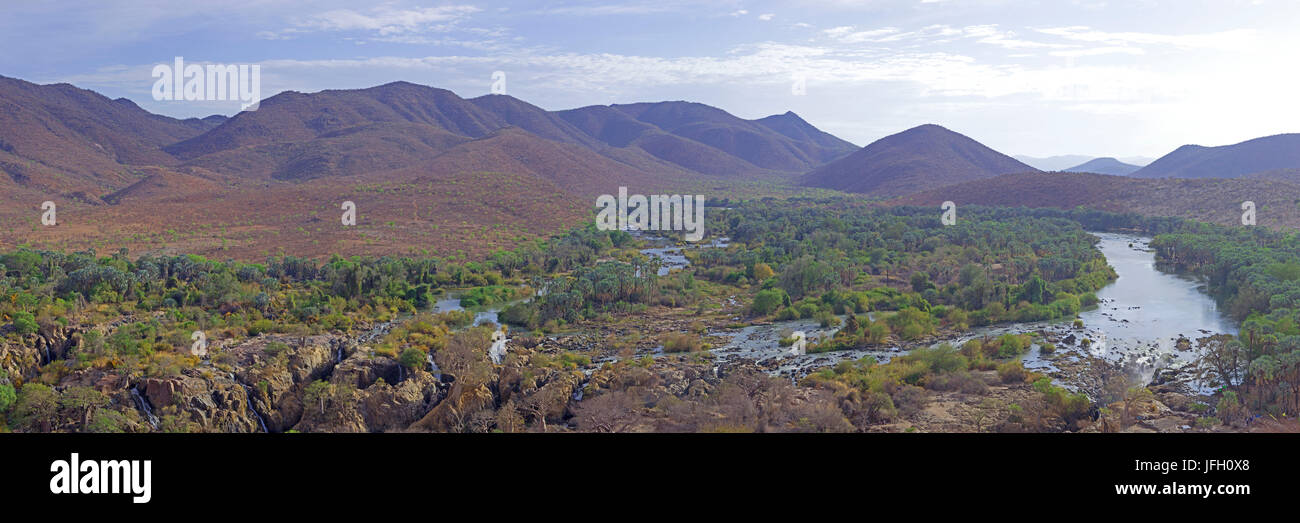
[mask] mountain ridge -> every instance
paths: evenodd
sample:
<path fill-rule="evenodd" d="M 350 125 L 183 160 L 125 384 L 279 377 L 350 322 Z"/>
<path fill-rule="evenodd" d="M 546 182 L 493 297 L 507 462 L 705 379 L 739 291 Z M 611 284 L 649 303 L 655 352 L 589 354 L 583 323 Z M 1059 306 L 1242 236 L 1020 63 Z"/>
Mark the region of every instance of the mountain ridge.
<path fill-rule="evenodd" d="M 912 192 L 944 186 L 959 182 L 982 179 L 1013 172 L 1038 172 L 1038 170 L 990 148 L 964 135 L 934 124 L 924 124 L 878 140 L 855 152 L 812 171 L 800 179 L 801 185 L 881 196 L 898 196 Z"/>
<path fill-rule="evenodd" d="M 1256 138 L 1228 145 L 1218 146 L 1183 145 L 1134 173 L 1133 176 L 1144 178 L 1236 178 L 1260 172 L 1300 168 L 1300 133 L 1287 133 Z"/>

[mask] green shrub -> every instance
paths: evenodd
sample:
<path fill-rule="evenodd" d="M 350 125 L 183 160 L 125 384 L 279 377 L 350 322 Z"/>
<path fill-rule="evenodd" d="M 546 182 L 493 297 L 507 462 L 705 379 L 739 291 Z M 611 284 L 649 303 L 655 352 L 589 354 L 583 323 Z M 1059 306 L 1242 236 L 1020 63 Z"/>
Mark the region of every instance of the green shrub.
<path fill-rule="evenodd" d="M 269 341 L 263 349 L 264 353 L 271 356 L 276 356 L 286 351 L 290 348 L 287 344 L 277 341 Z"/>
<path fill-rule="evenodd" d="M 17 397 L 15 389 L 11 384 L 6 383 L 4 384 L 0 384 L 0 413 L 7 412 L 11 406 L 15 403 Z"/>
<path fill-rule="evenodd" d="M 1010 334 L 1005 334 L 999 337 L 999 343 L 997 351 L 997 356 L 1001 358 L 1010 358 L 1019 356 L 1028 350 L 1029 345 L 1026 339 L 1026 336 Z"/>
<path fill-rule="evenodd" d="M 421 368 L 426 364 L 426 356 L 425 352 L 413 347 L 405 349 L 401 354 L 399 361 L 402 365 L 413 370 Z"/>
<path fill-rule="evenodd" d="M 787 293 L 781 289 L 766 289 L 758 292 L 755 297 L 750 309 L 752 315 L 761 316 L 770 314 L 783 306 L 789 305 L 790 299 Z"/>
<path fill-rule="evenodd" d="M 251 336 L 257 336 L 266 333 L 272 332 L 275 326 L 272 320 L 264 319 L 253 321 L 248 328 L 248 334 Z"/>
<path fill-rule="evenodd" d="M 22 335 L 35 334 L 39 329 L 39 325 L 32 314 L 28 312 L 20 312 L 15 313 L 13 317 L 13 324 L 18 334 Z"/>

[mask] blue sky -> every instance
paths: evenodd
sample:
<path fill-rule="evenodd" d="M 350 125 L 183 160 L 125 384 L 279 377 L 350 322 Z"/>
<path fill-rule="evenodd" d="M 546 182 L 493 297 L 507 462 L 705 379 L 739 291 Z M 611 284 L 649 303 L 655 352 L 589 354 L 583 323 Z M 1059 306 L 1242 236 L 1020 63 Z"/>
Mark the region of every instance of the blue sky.
<path fill-rule="evenodd" d="M 0 28 L 0 74 L 42 83 L 68 82 L 115 97 L 127 96 L 150 111 L 180 117 L 236 112 L 236 102 L 158 102 L 150 96 L 152 67 L 182 55 L 188 63 L 261 64 L 263 98 L 278 92 L 366 87 L 400 79 L 450 89 L 467 98 L 489 93 L 494 70 L 506 72 L 507 93 L 551 110 L 585 105 L 683 99 L 714 105 L 747 119 L 793 110 L 819 127 L 859 145 L 922 123 L 942 124 L 1009 154 L 1050 155 L 1159 156 L 1185 143 L 1220 145 L 1265 135 L 1300 131 L 1300 23 L 1300 2 L 1288 0 L 1137 0 L 1108 2 L 1092 0 L 821 0 L 680 2 L 676 0 L 606 2 L 344 1 L 224 0 L 220 2 L 129 0 L 5 2 Z M 800 96 L 791 87 L 801 77 L 807 89 Z"/>

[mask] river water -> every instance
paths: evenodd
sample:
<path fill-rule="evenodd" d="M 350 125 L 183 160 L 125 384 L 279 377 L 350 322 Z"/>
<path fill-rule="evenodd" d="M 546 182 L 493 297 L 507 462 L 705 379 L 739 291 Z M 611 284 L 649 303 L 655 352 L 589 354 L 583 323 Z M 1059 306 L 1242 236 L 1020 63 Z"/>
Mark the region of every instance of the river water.
<path fill-rule="evenodd" d="M 1179 336 L 1194 341 L 1198 338 L 1221 333 L 1236 334 L 1239 326 L 1220 311 L 1216 302 L 1206 292 L 1205 284 L 1190 276 L 1162 271 L 1155 267 L 1154 253 L 1149 247 L 1149 238 L 1109 233 L 1093 233 L 1101 239 L 1099 247 L 1119 276 L 1115 282 L 1097 292 L 1100 304 L 1097 308 L 1082 312 L 1080 317 L 1088 328 L 1092 354 L 1111 361 L 1126 360 L 1150 369 L 1189 363 L 1198 355 L 1196 350 L 1179 351 L 1176 346 Z"/>
<path fill-rule="evenodd" d="M 1205 291 L 1204 284 L 1191 277 L 1157 270 L 1148 238 L 1126 234 L 1092 233 L 1099 238 L 1098 247 L 1118 274 L 1117 280 L 1097 292 L 1100 304 L 1079 314 L 1086 328 L 1074 330 L 1069 319 L 1046 322 L 1015 323 L 976 328 L 957 336 L 938 341 L 958 346 L 970 339 L 1007 333 L 1042 332 L 1062 337 L 1073 334 L 1078 341 L 1085 337 L 1093 341 L 1089 348 L 1059 346 L 1063 353 L 1057 357 L 1076 358 L 1083 352 L 1113 362 L 1122 363 L 1141 380 L 1148 380 L 1160 368 L 1181 366 L 1195 360 L 1196 350 L 1179 351 L 1176 346 L 1178 337 L 1184 336 L 1191 340 L 1217 333 L 1237 333 L 1237 325 L 1219 311 L 1217 304 Z M 796 320 L 715 332 L 719 335 L 731 336 L 729 341 L 712 352 L 723 361 L 733 358 L 764 360 L 779 359 L 772 368 L 777 374 L 797 377 L 817 368 L 870 355 L 882 362 L 906 351 L 896 347 L 800 355 L 791 355 L 777 343 L 783 332 L 803 330 L 810 340 L 832 335 L 836 329 L 821 328 L 810 320 Z M 1036 346 L 1024 358 L 1026 367 L 1045 371 L 1056 370 L 1052 359 L 1043 359 Z"/>

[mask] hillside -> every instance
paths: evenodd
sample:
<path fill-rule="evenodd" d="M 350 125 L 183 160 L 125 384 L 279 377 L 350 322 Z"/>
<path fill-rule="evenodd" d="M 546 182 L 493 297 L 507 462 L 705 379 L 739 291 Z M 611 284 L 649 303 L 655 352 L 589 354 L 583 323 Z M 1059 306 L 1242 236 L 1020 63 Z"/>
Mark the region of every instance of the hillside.
<path fill-rule="evenodd" d="M 937 209 L 945 201 L 952 201 L 959 206 L 966 204 L 1005 206 L 1048 207 L 1066 209 L 1080 206 L 1115 212 L 1131 212 L 1151 216 L 1175 216 L 1228 225 L 1240 225 L 1241 203 L 1248 200 L 1256 203 L 1258 225 L 1268 227 L 1300 227 L 1300 184 L 1263 179 L 1149 179 L 1088 173 L 1017 173 L 980 181 L 963 183 L 897 198 L 887 203 L 933 206 Z"/>
<path fill-rule="evenodd" d="M 845 157 L 810 172 L 800 180 L 801 185 L 881 196 L 897 196 L 956 183 L 994 177 L 1001 174 L 1020 172 L 1037 172 L 1033 168 L 983 145 L 963 135 L 933 124 L 926 124 L 879 140 Z"/>
<path fill-rule="evenodd" d="M 1107 174 L 1114 175 L 1128 175 L 1140 169 L 1140 166 L 1128 164 L 1114 158 L 1106 157 L 1104 158 L 1097 158 L 1069 168 L 1063 169 L 1064 172 L 1089 173 Z"/>
<path fill-rule="evenodd" d="M 0 233 L 0 245 L 72 250 L 128 248 L 134 253 L 183 251 L 259 260 L 274 251 L 316 257 L 338 253 L 478 252 L 570 227 L 589 214 L 594 194 L 615 193 L 620 185 L 640 193 L 715 193 L 736 196 L 789 194 L 792 188 L 777 183 L 853 150 L 852 145 L 819 130 L 791 112 L 751 121 L 702 104 L 671 102 L 591 107 L 551 112 L 512 97 L 497 94 L 465 99 L 448 90 L 401 82 L 354 90 L 330 90 L 314 93 L 284 92 L 263 101 L 257 111 L 182 121 L 151 114 L 126 100 L 114 100 L 67 85 L 42 86 L 0 77 L 0 173 L 0 216 L 16 225 Z M 358 203 L 360 219 L 356 228 L 340 228 L 337 215 L 344 199 Z M 36 226 L 42 201 L 58 204 L 58 225 Z"/>
<path fill-rule="evenodd" d="M 1196 145 L 1184 145 L 1135 172 L 1133 176 L 1145 178 L 1234 178 L 1249 174 L 1272 170 L 1300 168 L 1300 134 L 1283 134 L 1253 139 L 1236 144 L 1214 147 L 1207 147 Z"/>
<path fill-rule="evenodd" d="M 0 171 L 15 184 L 61 193 L 81 191 L 98 192 L 134 182 L 128 165 L 175 165 L 176 160 L 161 150 L 163 145 L 195 136 L 211 128 L 219 122 L 219 118 L 179 120 L 149 113 L 126 99 L 112 100 L 97 93 L 65 84 L 39 85 L 21 80 L 0 76 Z"/>
<path fill-rule="evenodd" d="M 792 112 L 756 120 L 744 120 L 719 109 L 702 104 L 685 102 L 660 102 L 605 106 L 591 106 L 562 111 L 558 115 L 591 136 L 610 146 L 642 151 L 661 161 L 687 170 L 709 175 L 724 176 L 783 173 L 788 174 L 801 173 L 851 152 L 854 146 L 812 126 Z"/>

